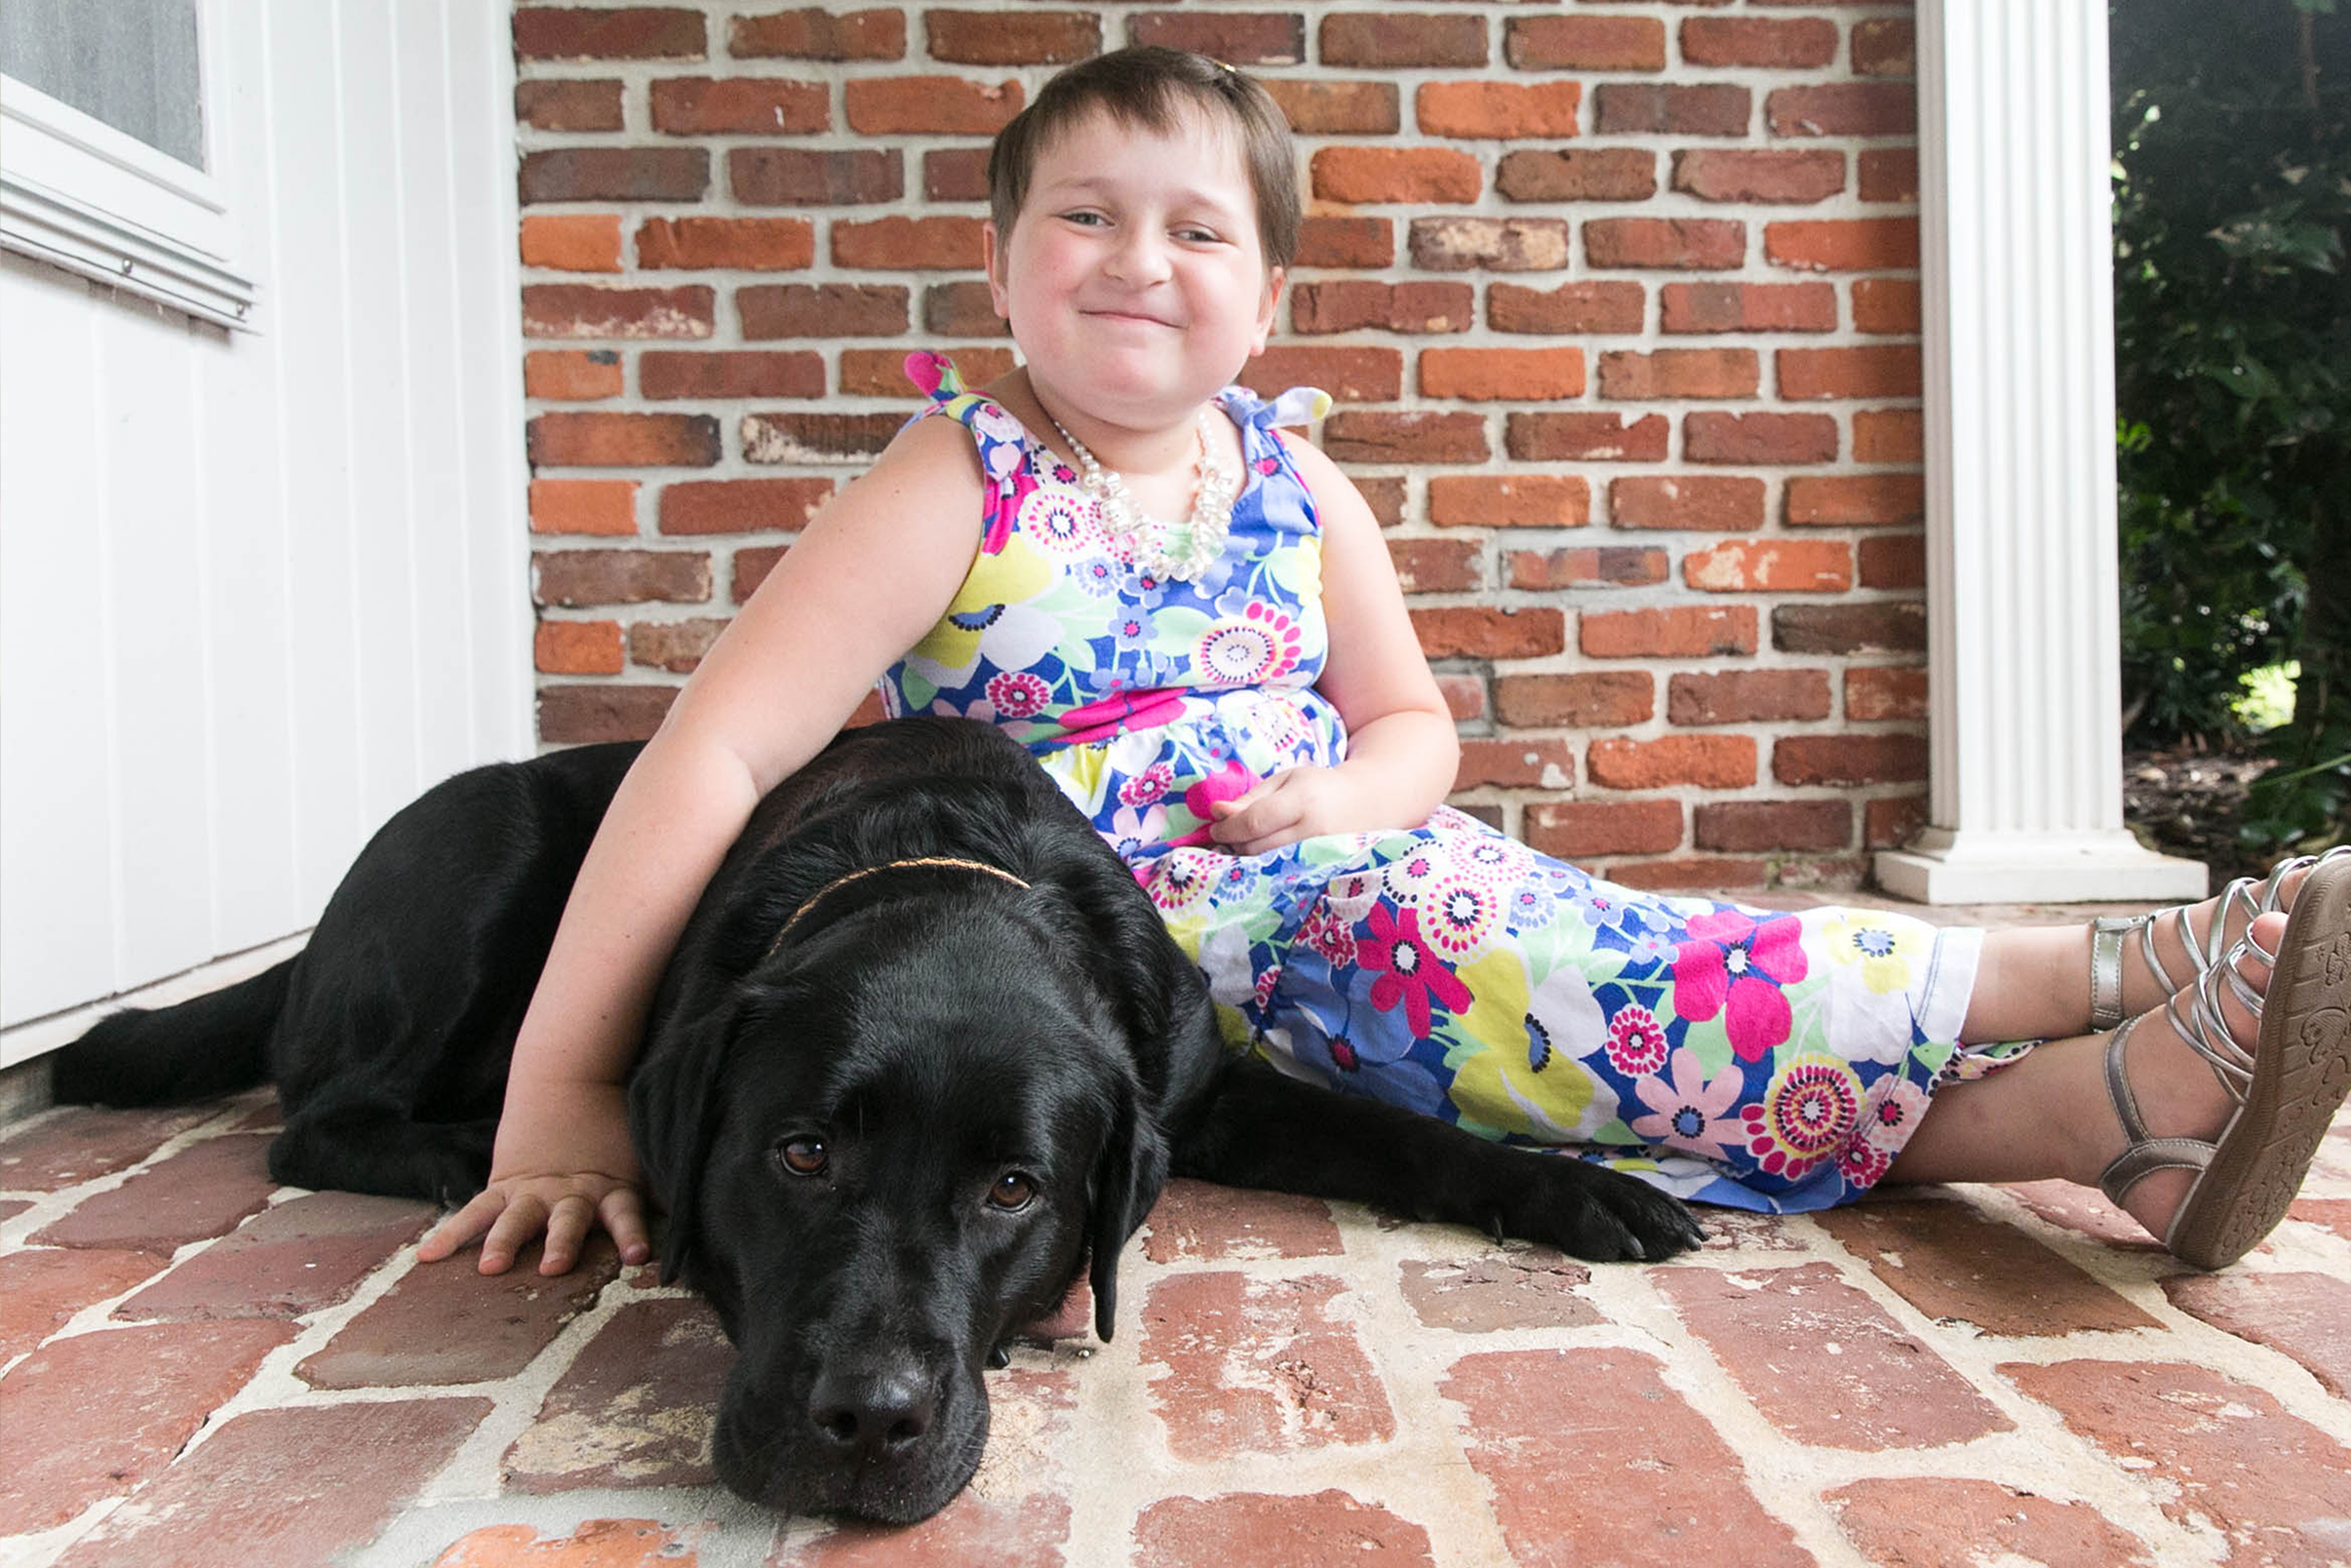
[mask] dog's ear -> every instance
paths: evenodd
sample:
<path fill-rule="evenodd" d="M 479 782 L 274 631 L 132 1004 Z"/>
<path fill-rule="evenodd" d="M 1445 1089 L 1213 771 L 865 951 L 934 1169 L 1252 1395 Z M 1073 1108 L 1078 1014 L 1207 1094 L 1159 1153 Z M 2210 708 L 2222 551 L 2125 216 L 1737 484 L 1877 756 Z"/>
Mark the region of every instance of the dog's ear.
<path fill-rule="evenodd" d="M 651 1197 L 665 1213 L 660 1263 L 662 1281 L 674 1282 L 684 1271 L 691 1251 L 696 1197 L 707 1156 L 725 1104 L 718 1090 L 736 1037 L 760 1002 L 748 994 L 738 994 L 693 1018 L 671 1021 L 658 1042 L 650 1042 L 630 1080 L 628 1094 L 633 1139 Z"/>
<path fill-rule="evenodd" d="M 1078 938 L 1064 945 L 1073 960 L 1085 965 L 1098 992 L 1112 1002 L 1122 1027 L 1136 1044 L 1163 1043 L 1174 1026 L 1185 988 L 1200 984 L 1195 970 L 1173 940 L 1148 896 L 1136 885 L 1132 872 L 1092 843 L 1079 853 L 1060 852 L 1052 863 L 1052 877 L 1077 922 Z"/>
<path fill-rule="evenodd" d="M 1155 1118 L 1142 1114 L 1139 1084 L 1130 1073 L 1118 1078 L 1110 1133 L 1094 1173 L 1089 1240 L 1090 1258 L 1089 1284 L 1094 1298 L 1096 1337 L 1107 1344 L 1113 1337 L 1116 1313 L 1116 1277 L 1119 1256 L 1128 1237 L 1140 1226 L 1159 1195 L 1167 1175 L 1170 1152 Z"/>

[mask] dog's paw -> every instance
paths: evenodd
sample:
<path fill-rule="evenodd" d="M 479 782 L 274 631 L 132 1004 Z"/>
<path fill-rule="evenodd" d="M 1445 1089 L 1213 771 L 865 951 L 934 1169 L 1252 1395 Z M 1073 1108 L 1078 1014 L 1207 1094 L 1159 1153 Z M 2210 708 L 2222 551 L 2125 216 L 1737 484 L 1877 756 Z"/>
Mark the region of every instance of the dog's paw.
<path fill-rule="evenodd" d="M 1591 1262 L 1659 1261 L 1701 1246 L 1705 1235 L 1686 1203 L 1628 1175 L 1565 1156 L 1547 1156 L 1548 1180 L 1536 1183 L 1523 1200 L 1511 1206 L 1516 1212 L 1497 1218 L 1501 1227 L 1516 1236 L 1548 1243 L 1572 1256 Z"/>

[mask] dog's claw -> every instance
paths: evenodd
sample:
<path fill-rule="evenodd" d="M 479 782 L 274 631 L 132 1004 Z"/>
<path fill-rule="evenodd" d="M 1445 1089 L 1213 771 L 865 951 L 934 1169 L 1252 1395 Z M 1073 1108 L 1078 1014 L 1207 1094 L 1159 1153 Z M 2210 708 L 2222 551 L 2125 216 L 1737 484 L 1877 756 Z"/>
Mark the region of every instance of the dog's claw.
<path fill-rule="evenodd" d="M 986 1365 L 991 1370 L 1001 1370 L 1009 1366 L 1011 1358 L 1008 1349 L 1002 1343 L 991 1348 L 986 1359 Z"/>

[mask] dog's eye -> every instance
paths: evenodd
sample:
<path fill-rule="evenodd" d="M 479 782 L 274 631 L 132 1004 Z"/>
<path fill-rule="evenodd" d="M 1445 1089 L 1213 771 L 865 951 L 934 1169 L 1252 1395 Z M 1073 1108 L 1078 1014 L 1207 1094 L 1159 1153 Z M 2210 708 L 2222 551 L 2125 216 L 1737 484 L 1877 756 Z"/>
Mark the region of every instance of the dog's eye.
<path fill-rule="evenodd" d="M 797 1176 L 811 1177 L 823 1173 L 829 1161 L 825 1144 L 820 1138 L 804 1137 L 788 1141 L 777 1149 L 777 1158 L 787 1171 Z"/>
<path fill-rule="evenodd" d="M 1017 1171 L 1004 1173 L 990 1190 L 988 1201 L 994 1206 L 1003 1211 L 1017 1211 L 1027 1206 L 1035 1195 L 1035 1186 L 1031 1177 Z"/>

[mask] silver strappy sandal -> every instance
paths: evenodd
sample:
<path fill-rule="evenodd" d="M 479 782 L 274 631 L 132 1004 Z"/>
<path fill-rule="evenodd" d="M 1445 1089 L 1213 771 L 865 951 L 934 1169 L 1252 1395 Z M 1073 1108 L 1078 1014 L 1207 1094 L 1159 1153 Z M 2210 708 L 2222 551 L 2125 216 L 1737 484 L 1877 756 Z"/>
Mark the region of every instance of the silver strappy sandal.
<path fill-rule="evenodd" d="M 2274 1229 L 2293 1201 L 2317 1147 L 2351 1089 L 2351 853 L 2341 848 L 2274 870 L 2261 896 L 2273 898 L 2282 874 L 2307 864 L 2313 867 L 2297 893 L 2279 951 L 2273 957 L 2246 934 L 2203 969 L 2191 986 L 2172 997 L 2163 1009 L 2175 1032 L 2208 1064 L 2236 1107 L 2217 1141 L 2149 1135 L 2124 1070 L 2126 1043 L 2140 1018 L 2116 1027 L 2106 1049 L 2104 1076 L 2127 1147 L 2100 1174 L 2100 1190 L 2119 1206 L 2128 1190 L 2158 1170 L 2188 1169 L 2199 1173 L 2162 1237 L 2168 1251 L 2198 1268 L 2218 1269 L 2242 1256 Z M 2257 1042 L 2250 1054 L 2232 1039 L 2218 1005 L 2223 985 L 2260 1021 Z M 2272 968 L 2266 996 L 2237 972 L 2237 960 L 2252 952 Z"/>
<path fill-rule="evenodd" d="M 2167 995 L 2175 995 L 2211 972 L 2223 956 L 2224 935 L 2232 914 L 2242 911 L 2247 926 L 2255 916 L 2280 909 L 2285 879 L 2295 871 L 2351 856 L 2351 843 L 2314 855 L 2297 856 L 2279 861 L 2263 879 L 2240 878 L 2227 884 L 2201 945 L 2188 919 L 2190 906 L 2182 905 L 2138 916 L 2099 918 L 2093 922 L 2091 1031 L 2112 1030 L 2124 1021 L 2122 960 L 2125 939 L 2135 930 L 2142 961 Z M 2158 929 L 2167 925 L 2179 953 L 2195 965 L 2195 973 L 2175 981 L 2165 964 L 2157 947 Z"/>

